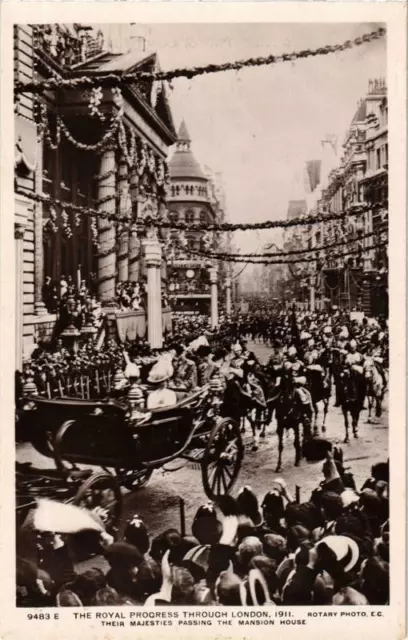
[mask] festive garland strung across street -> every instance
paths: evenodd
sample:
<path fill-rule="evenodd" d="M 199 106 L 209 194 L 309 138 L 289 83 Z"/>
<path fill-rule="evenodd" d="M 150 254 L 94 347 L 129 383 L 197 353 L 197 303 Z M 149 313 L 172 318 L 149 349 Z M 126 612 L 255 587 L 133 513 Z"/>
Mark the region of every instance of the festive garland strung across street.
<path fill-rule="evenodd" d="M 284 54 L 253 58 L 218 65 L 214 64 L 188 68 L 181 68 L 168 71 L 159 71 L 151 72 L 141 71 L 123 74 L 113 73 L 93 78 L 88 76 L 74 77 L 64 79 L 52 78 L 39 82 L 24 83 L 20 81 L 15 82 L 14 94 L 29 93 L 41 93 L 46 90 L 65 89 L 89 89 L 97 86 L 104 87 L 114 87 L 131 84 L 145 80 L 168 81 L 178 78 L 185 78 L 190 79 L 205 74 L 229 71 L 238 71 L 245 68 L 256 67 L 286 62 L 293 62 L 297 60 L 341 52 L 370 42 L 384 36 L 386 31 L 383 27 L 374 31 L 336 45 L 328 45 L 314 49 L 310 49 Z"/>
<path fill-rule="evenodd" d="M 274 261 L 262 259 L 263 260 L 257 260 L 249 258 L 229 258 L 226 256 L 219 260 L 223 262 L 239 263 L 246 262 L 244 263 L 266 265 L 297 264 L 309 262 L 314 262 L 318 263 L 324 261 L 324 258 L 317 256 L 305 257 L 294 260 L 274 260 Z M 366 248 L 360 247 L 355 250 L 350 250 L 345 253 L 331 253 L 329 257 L 331 259 L 346 258 L 355 255 L 360 255 L 389 245 L 387 241 L 383 241 L 379 243 Z M 283 259 L 286 254 L 282 254 Z"/>
<path fill-rule="evenodd" d="M 359 216 L 370 210 L 371 211 L 385 206 L 385 203 L 379 203 L 375 205 L 370 205 L 366 204 L 358 205 L 349 210 L 333 213 L 321 213 L 302 217 L 294 218 L 290 220 L 278 220 L 255 223 L 237 223 L 189 224 L 181 222 L 165 221 L 154 221 L 154 226 L 158 228 L 166 228 L 178 230 L 199 231 L 206 231 L 206 230 L 223 232 L 253 230 L 285 228 L 300 226 L 311 226 L 325 222 L 345 219 L 347 217 Z M 45 194 L 36 194 L 22 189 L 18 189 L 14 192 L 37 202 L 41 202 L 79 212 L 85 215 L 93 216 L 103 218 L 114 221 L 119 219 L 117 214 L 84 206 L 76 205 L 68 201 L 63 201 L 51 197 Z M 122 222 L 127 220 L 130 221 L 130 216 L 125 215 L 119 218 Z M 139 224 L 144 225 L 143 220 Z M 102 199 L 99 204 L 103 203 Z"/>
<path fill-rule="evenodd" d="M 367 234 L 361 235 L 355 238 L 351 238 L 333 243 L 311 248 L 284 251 L 273 253 L 245 253 L 209 252 L 202 250 L 187 249 L 189 253 L 222 260 L 224 258 L 251 258 L 255 257 L 266 258 L 278 258 L 283 256 L 296 255 L 324 251 L 332 248 L 344 246 L 365 240 L 377 235 L 376 231 Z"/>

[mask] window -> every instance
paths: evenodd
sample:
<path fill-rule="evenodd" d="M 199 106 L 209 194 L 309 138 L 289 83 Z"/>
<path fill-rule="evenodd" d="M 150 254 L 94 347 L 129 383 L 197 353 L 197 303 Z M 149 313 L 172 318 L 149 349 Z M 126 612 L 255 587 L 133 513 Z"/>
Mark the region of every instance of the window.
<path fill-rule="evenodd" d="M 207 215 L 208 214 L 204 211 L 201 211 L 200 214 L 200 223 L 202 224 L 206 224 L 208 220 Z"/>
<path fill-rule="evenodd" d="M 91 289 L 94 284 L 93 274 L 97 271 L 97 258 L 92 240 L 91 219 L 85 215 L 78 215 L 69 209 L 62 211 L 57 208 L 53 208 L 43 204 L 43 229 L 44 279 L 51 278 L 52 285 L 58 285 L 62 275 L 69 277 L 76 283 L 78 274 Z M 43 190 L 53 198 L 69 201 L 76 205 L 92 207 L 94 198 L 98 195 L 92 187 L 93 182 L 92 178 L 98 168 L 91 154 L 74 148 L 68 143 L 61 142 L 56 151 L 50 150 L 45 144 L 43 154 Z"/>
<path fill-rule="evenodd" d="M 381 150 L 380 148 L 376 150 L 376 169 L 380 169 L 381 167 Z"/>
<path fill-rule="evenodd" d="M 388 168 L 388 143 L 384 145 L 384 161 L 383 165 L 387 165 Z"/>
<path fill-rule="evenodd" d="M 187 224 L 193 224 L 194 222 L 194 212 L 190 210 L 187 210 L 185 214 L 185 219 Z"/>
<path fill-rule="evenodd" d="M 179 215 L 177 211 L 171 211 L 169 215 L 170 221 L 174 223 L 176 223 L 178 221 L 179 217 Z"/>

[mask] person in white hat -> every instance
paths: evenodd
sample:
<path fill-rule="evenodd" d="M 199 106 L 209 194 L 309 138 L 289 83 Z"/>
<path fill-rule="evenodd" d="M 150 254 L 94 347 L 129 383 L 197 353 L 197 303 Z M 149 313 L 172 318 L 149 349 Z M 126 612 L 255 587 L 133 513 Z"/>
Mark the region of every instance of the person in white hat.
<path fill-rule="evenodd" d="M 177 404 L 177 396 L 175 391 L 167 388 L 168 381 L 174 373 L 170 363 L 167 359 L 160 359 L 152 368 L 149 373 L 148 380 L 150 384 L 154 385 L 155 389 L 149 393 L 147 400 L 147 408 L 149 410 L 160 407 L 169 407 Z"/>

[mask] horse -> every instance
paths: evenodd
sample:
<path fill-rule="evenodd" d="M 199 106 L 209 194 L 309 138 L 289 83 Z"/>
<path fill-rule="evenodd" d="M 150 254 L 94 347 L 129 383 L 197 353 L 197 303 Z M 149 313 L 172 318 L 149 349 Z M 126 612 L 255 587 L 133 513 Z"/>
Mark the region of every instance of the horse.
<path fill-rule="evenodd" d="M 325 433 L 326 429 L 325 425 L 328 412 L 329 401 L 331 393 L 331 388 L 330 381 L 322 366 L 319 364 L 311 364 L 306 367 L 306 376 L 310 393 L 312 399 L 314 424 L 313 425 L 314 433 L 318 434 L 318 427 L 319 403 L 323 401 L 323 413 L 322 432 Z"/>
<path fill-rule="evenodd" d="M 274 412 L 276 408 L 276 404 L 280 394 L 280 383 L 282 370 L 282 366 L 278 364 L 273 364 L 275 365 L 268 364 L 265 370 L 265 385 L 264 389 L 267 408 L 263 413 L 262 425 L 260 437 L 264 438 L 266 434 L 265 433 L 266 425 L 271 424 Z"/>
<path fill-rule="evenodd" d="M 358 439 L 358 426 L 360 414 L 363 408 L 365 397 L 365 380 L 362 368 L 355 366 L 344 366 L 339 376 L 339 386 L 340 404 L 344 418 L 345 432 L 345 443 L 349 443 L 349 415 L 351 416 L 353 436 Z"/>
<path fill-rule="evenodd" d="M 380 371 L 377 363 L 374 357 L 368 356 L 365 360 L 363 367 L 366 384 L 366 393 L 368 404 L 368 418 L 367 422 L 370 423 L 372 410 L 375 404 L 375 417 L 380 418 L 382 414 L 382 402 L 385 390 L 385 381 L 383 375 Z"/>
<path fill-rule="evenodd" d="M 295 466 L 299 466 L 302 455 L 302 448 L 300 440 L 300 424 L 303 424 L 303 443 L 311 438 L 311 429 L 313 410 L 311 397 L 309 392 L 305 389 L 295 388 L 291 389 L 282 388 L 276 403 L 277 434 L 279 443 L 278 448 L 278 460 L 276 472 L 280 472 L 282 464 L 283 438 L 285 430 L 293 429 L 294 433 L 295 461 Z"/>

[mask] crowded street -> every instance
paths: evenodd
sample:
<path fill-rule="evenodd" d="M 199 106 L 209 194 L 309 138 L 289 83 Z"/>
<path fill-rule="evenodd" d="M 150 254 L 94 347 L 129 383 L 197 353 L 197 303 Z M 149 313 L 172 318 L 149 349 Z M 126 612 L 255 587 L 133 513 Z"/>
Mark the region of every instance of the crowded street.
<path fill-rule="evenodd" d="M 180 527 L 180 498 L 185 502 L 186 529 L 191 525 L 197 504 L 206 500 L 199 475 L 190 463 L 172 464 L 175 471 L 157 470 L 153 475 L 147 486 L 132 494 L 126 493 L 122 524 L 136 511 L 144 521 L 149 523 L 150 529 L 155 535 L 165 528 Z M 267 428 L 265 440 L 261 440 L 258 452 L 251 452 L 251 439 L 248 428 L 244 440 L 246 447 L 244 462 L 235 493 L 244 485 L 250 485 L 256 494 L 262 498 L 275 478 L 283 477 L 293 494 L 299 486 L 301 500 L 307 500 L 313 490 L 320 481 L 322 463 L 309 463 L 304 460 L 299 468 L 293 467 L 293 435 L 288 432 L 285 458 L 281 472 L 276 473 L 277 451 L 276 420 Z M 332 398 L 327 421 L 327 435 L 333 443 L 338 444 L 343 448 L 345 466 L 353 472 L 357 487 L 361 487 L 368 476 L 372 465 L 384 460 L 384 453 L 388 448 L 388 415 L 386 394 L 384 402 L 384 410 L 381 417 L 368 424 L 366 410 L 362 415 L 359 439 L 352 439 L 348 445 L 341 444 L 344 438 L 344 423 L 340 408 L 333 407 Z M 37 466 L 49 467 L 49 460 L 42 456 L 30 445 L 24 444 L 17 447 L 17 459 L 21 462 L 31 462 Z M 249 347 L 265 363 L 273 350 L 263 344 L 249 342 Z M 90 559 L 79 566 L 84 571 L 90 564 L 94 565 L 95 561 Z"/>
<path fill-rule="evenodd" d="M 17 134 L 15 169 L 16 331 L 14 378 L 15 433 L 16 602 L 19 607 L 179 606 L 384 605 L 389 603 L 390 508 L 388 399 L 390 374 L 390 341 L 388 283 L 388 107 L 384 26 L 378 25 L 293 25 L 172 25 L 163 30 L 152 24 L 91 25 L 73 24 L 19 25 L 14 32 L 17 55 L 15 85 Z M 294 51 L 275 56 L 274 47 Z M 349 68 L 355 69 L 355 82 L 349 83 Z M 190 51 L 192 32 L 199 47 Z"/>

